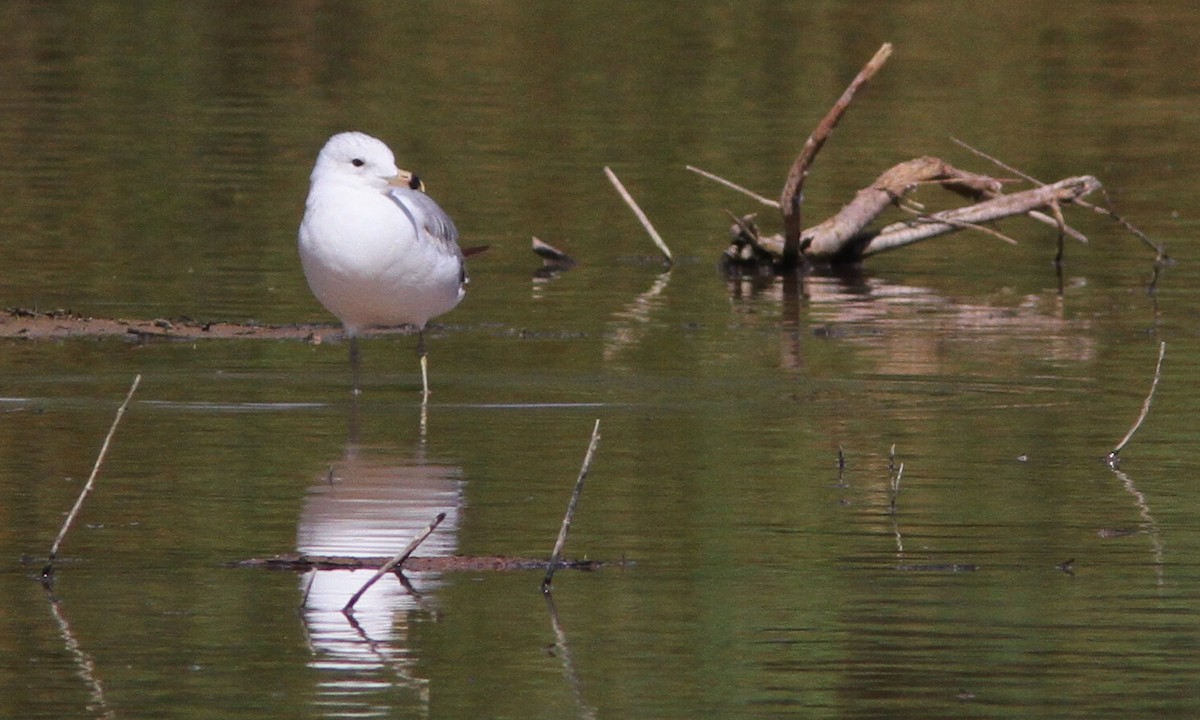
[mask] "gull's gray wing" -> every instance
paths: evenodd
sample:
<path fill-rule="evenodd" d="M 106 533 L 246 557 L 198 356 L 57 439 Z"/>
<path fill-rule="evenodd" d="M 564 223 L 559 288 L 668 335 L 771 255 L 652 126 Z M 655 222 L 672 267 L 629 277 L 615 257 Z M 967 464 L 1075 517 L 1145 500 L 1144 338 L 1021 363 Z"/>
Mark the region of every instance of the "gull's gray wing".
<path fill-rule="evenodd" d="M 461 259 L 462 253 L 457 243 L 459 235 L 453 220 L 433 199 L 421 191 L 400 187 L 390 187 L 387 193 L 388 197 L 403 211 L 413 225 L 418 237 L 423 235 L 434 242 L 445 252 L 455 254 Z"/>

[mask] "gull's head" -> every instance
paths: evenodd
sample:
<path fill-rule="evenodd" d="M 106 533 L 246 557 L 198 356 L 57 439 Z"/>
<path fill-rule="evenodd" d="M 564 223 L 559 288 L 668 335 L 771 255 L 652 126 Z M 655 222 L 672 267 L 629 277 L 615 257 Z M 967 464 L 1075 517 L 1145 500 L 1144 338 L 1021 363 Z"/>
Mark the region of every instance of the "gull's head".
<path fill-rule="evenodd" d="M 332 136 L 320 151 L 311 176 L 312 183 L 329 181 L 386 191 L 389 185 L 409 185 L 414 182 L 415 175 L 397 169 L 392 151 L 382 141 L 360 132 L 344 132 Z"/>

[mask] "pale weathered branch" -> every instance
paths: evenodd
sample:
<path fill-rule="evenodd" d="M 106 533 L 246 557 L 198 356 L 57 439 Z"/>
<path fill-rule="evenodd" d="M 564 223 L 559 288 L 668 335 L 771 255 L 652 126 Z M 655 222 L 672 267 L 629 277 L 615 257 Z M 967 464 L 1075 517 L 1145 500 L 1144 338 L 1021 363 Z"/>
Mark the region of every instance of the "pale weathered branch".
<path fill-rule="evenodd" d="M 962 223 L 978 224 L 1027 213 L 1034 209 L 1077 200 L 1101 188 L 1098 180 L 1090 176 L 1079 176 L 1025 191 L 1001 196 L 969 206 L 930 215 L 930 220 L 915 226 L 906 222 L 897 223 L 884 227 L 876 233 L 866 233 L 852 238 L 846 247 L 855 255 L 862 258 L 957 230 Z"/>
<path fill-rule="evenodd" d="M 785 240 L 781 263 L 786 267 L 793 267 L 799 262 L 801 250 L 801 229 L 802 225 L 801 210 L 803 188 L 810 166 L 848 108 L 855 95 L 882 67 L 891 55 L 892 47 L 891 43 L 884 43 L 853 80 L 811 134 L 791 167 L 780 198 L 780 204 L 783 214 L 785 229 Z"/>

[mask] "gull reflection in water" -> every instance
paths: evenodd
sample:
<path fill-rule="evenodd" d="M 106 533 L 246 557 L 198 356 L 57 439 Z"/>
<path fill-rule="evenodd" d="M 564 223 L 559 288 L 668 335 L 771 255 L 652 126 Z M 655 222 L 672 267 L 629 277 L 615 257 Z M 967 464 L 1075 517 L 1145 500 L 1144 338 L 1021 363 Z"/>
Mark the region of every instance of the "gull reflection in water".
<path fill-rule="evenodd" d="M 313 657 L 310 666 L 319 672 L 317 705 L 327 716 L 348 717 L 393 713 L 397 703 L 429 710 L 428 681 L 415 675 L 416 659 L 408 646 L 408 624 L 427 609 L 422 595 L 435 589 L 440 581 L 436 573 L 405 573 L 407 587 L 394 576 L 384 577 L 367 591 L 357 603 L 352 617 L 341 613 L 348 599 L 374 574 L 374 570 L 314 570 L 302 577 L 303 615 Z M 297 535 L 297 551 L 311 555 L 362 557 L 393 557 L 440 512 L 446 512 L 446 519 L 416 552 L 417 556 L 446 556 L 455 554 L 459 515 L 464 500 L 461 468 L 424 462 L 419 458 L 398 458 L 393 451 L 352 445 L 348 445 L 343 459 L 309 489 L 300 518 Z M 411 691 L 397 694 L 395 687 Z"/>

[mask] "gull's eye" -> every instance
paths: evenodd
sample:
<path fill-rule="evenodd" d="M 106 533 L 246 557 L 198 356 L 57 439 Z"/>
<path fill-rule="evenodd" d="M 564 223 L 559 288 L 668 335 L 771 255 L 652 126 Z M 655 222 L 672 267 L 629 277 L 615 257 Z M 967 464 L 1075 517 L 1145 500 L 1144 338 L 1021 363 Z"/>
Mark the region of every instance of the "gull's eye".
<path fill-rule="evenodd" d="M 362 167 L 365 163 L 364 159 L 359 158 L 355 158 L 350 162 L 356 167 Z"/>

